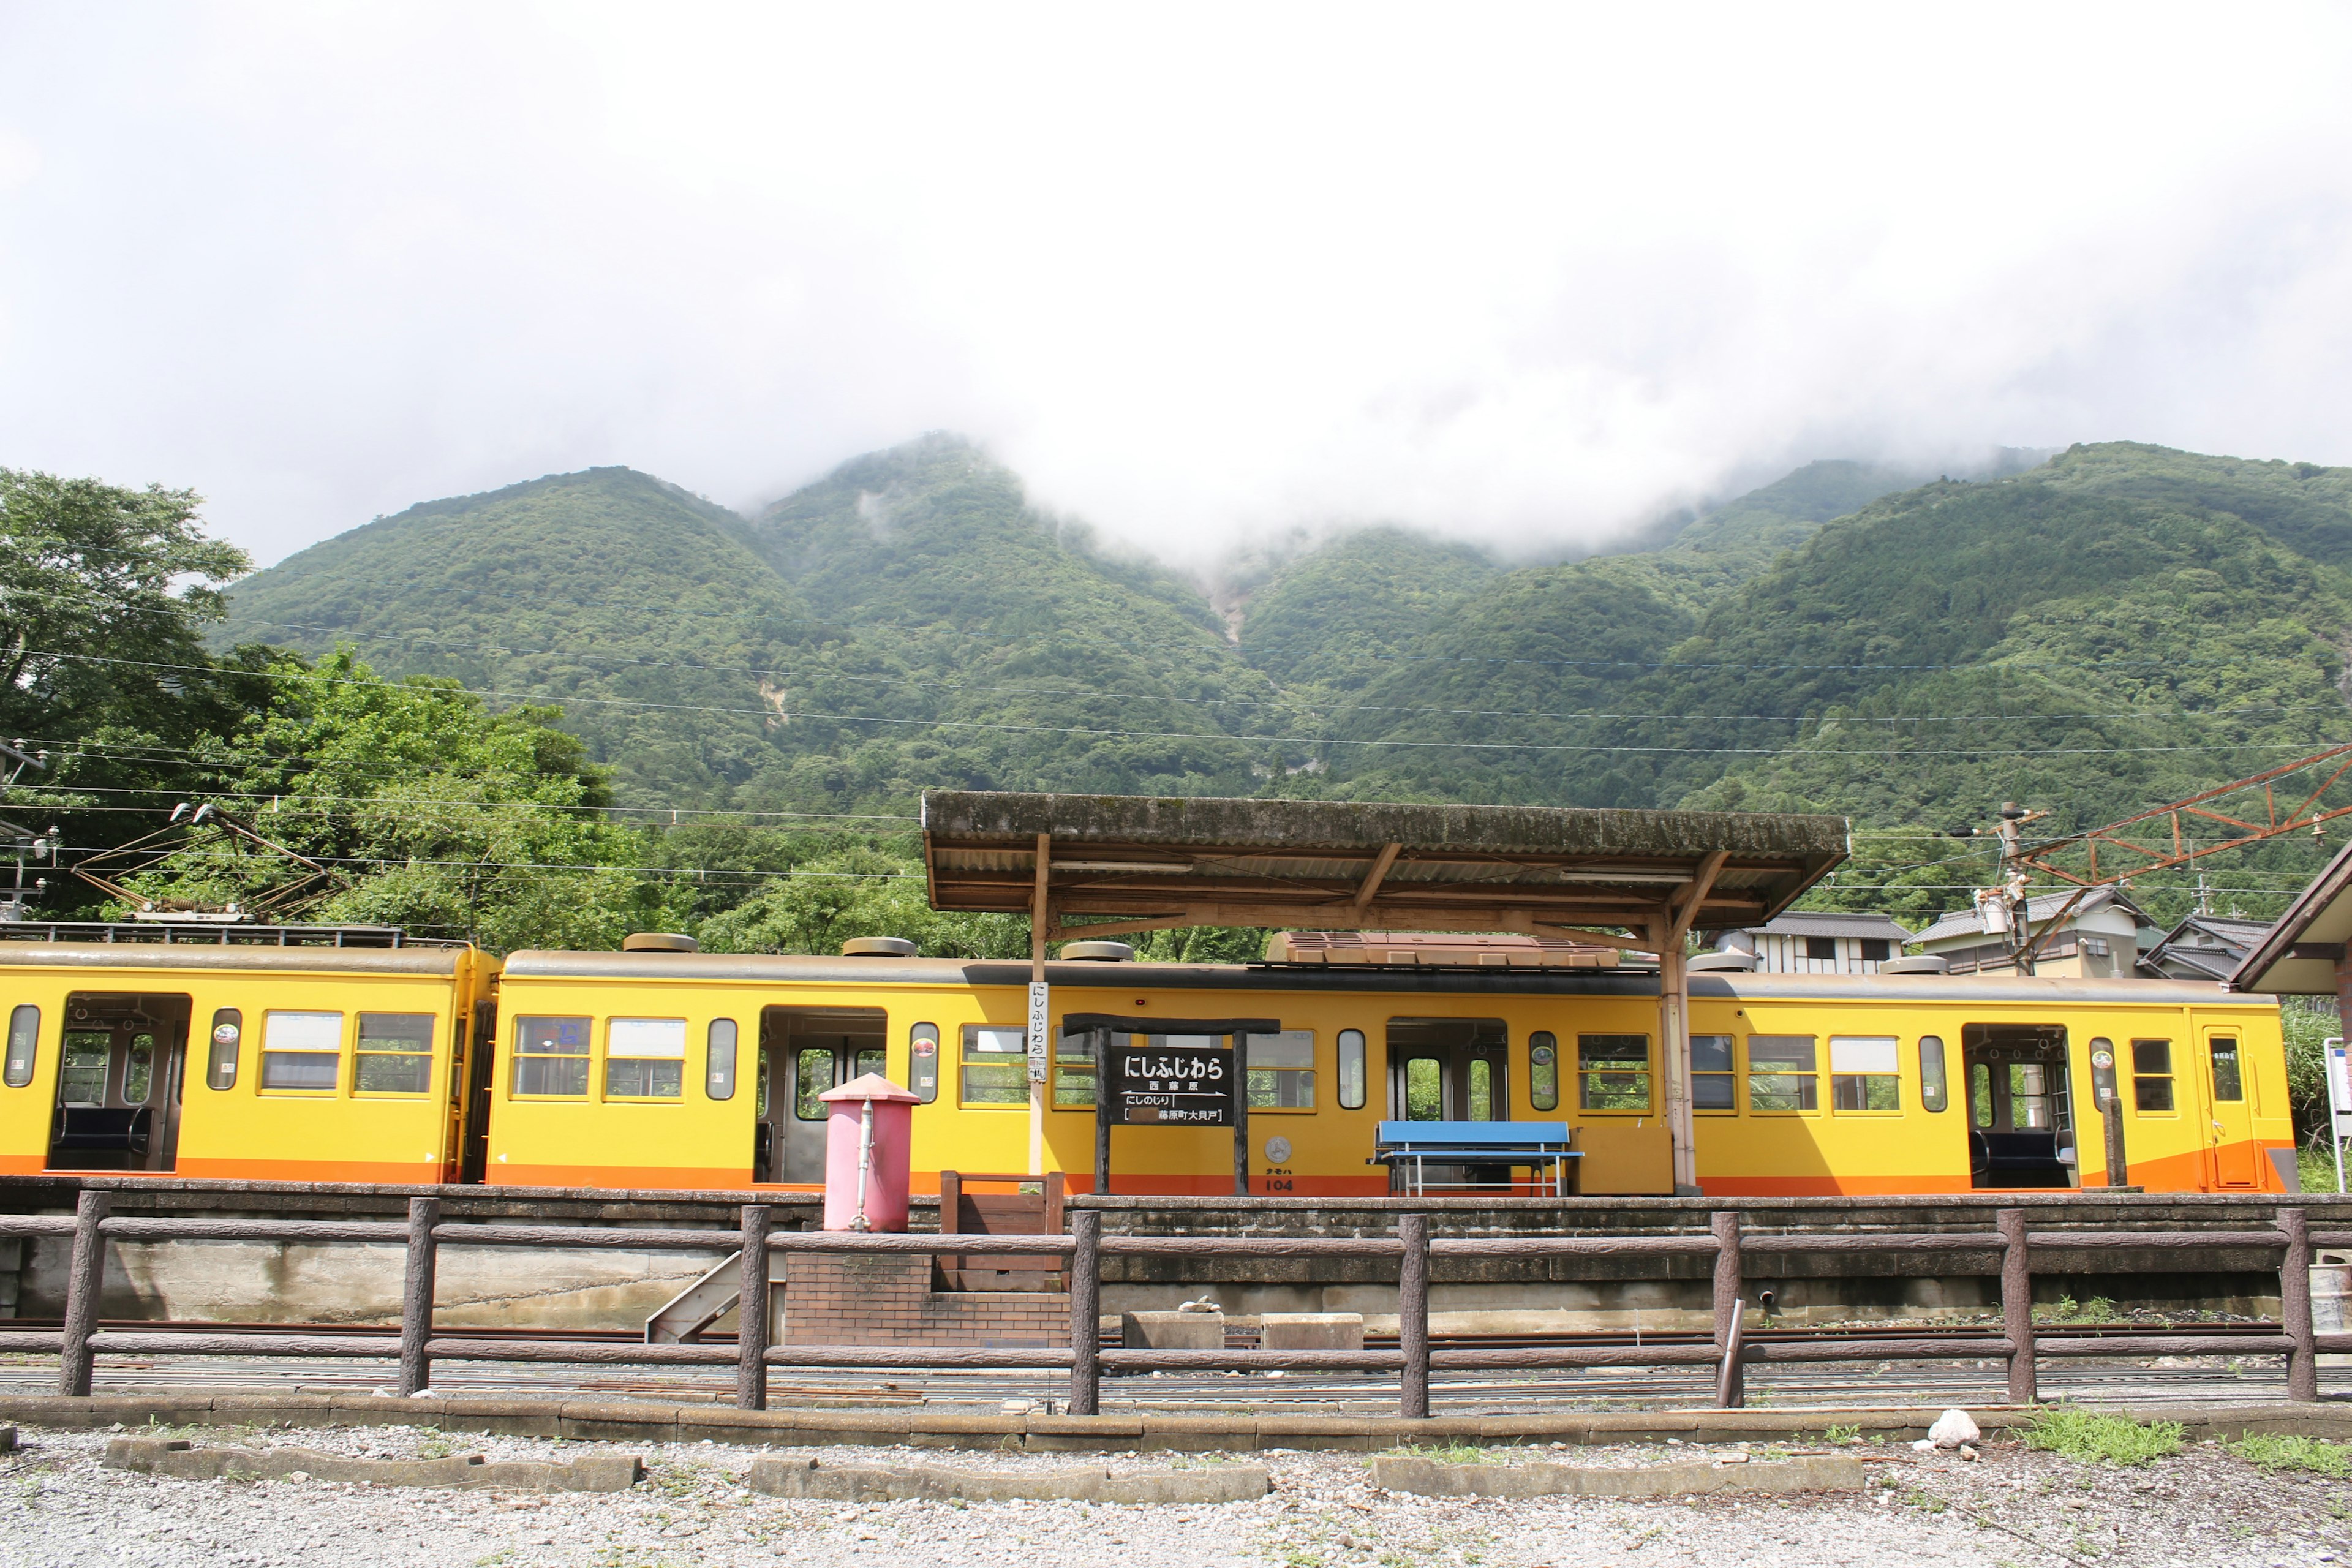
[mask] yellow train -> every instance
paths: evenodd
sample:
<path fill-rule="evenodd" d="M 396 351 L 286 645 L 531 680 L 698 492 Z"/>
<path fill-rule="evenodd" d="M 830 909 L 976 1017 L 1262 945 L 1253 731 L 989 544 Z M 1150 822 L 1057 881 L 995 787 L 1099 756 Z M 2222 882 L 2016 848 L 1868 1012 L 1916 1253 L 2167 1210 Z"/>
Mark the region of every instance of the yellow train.
<path fill-rule="evenodd" d="M 688 952 L 518 952 L 501 964 L 467 947 L 345 949 L 5 942 L 0 948 L 9 1031 L 0 1095 L 0 1172 L 124 1168 L 249 1178 L 701 1189 L 806 1185 L 821 1179 L 825 1090 L 871 1070 L 912 1089 L 918 1190 L 944 1170 L 1062 1171 L 1083 1191 L 1095 1167 L 1095 1057 L 1066 1018 L 1268 1019 L 1281 1030 L 1247 1038 L 1247 1184 L 1259 1194 L 1325 1196 L 1389 1192 L 1390 1173 L 1370 1162 L 1382 1121 L 1566 1122 L 1582 1193 L 1670 1192 L 1656 976 L 1633 971 L 1405 970 L 1062 962 L 1047 966 L 1055 1049 L 1034 1111 L 1025 1037 L 1027 964 L 892 957 L 725 956 Z M 1908 1194 L 2106 1184 L 2101 1103 L 2118 1097 L 2130 1183 L 2155 1191 L 2283 1191 L 2297 1186 L 2278 1005 L 2206 984 L 2166 981 L 1708 973 L 1691 976 L 1692 1087 L 1700 1186 L 1710 1195 Z M 1223 1130 L 1167 1125 L 1114 1129 L 1113 1190 L 1152 1194 L 1232 1194 L 1235 1140 Z"/>
<path fill-rule="evenodd" d="M 5 1065 L 0 1065 L 0 1174 L 66 1170 L 174 1172 L 184 1175 L 296 1181 L 430 1183 L 460 1179 L 466 1132 L 487 1123 L 488 1078 L 471 1099 L 463 1093 L 469 1066 L 490 1059 L 472 1047 L 490 1026 L 496 961 L 464 944 L 391 944 L 392 933 L 366 935 L 384 945 L 227 946 L 100 942 L 0 942 L 0 1011 L 6 1012 Z"/>

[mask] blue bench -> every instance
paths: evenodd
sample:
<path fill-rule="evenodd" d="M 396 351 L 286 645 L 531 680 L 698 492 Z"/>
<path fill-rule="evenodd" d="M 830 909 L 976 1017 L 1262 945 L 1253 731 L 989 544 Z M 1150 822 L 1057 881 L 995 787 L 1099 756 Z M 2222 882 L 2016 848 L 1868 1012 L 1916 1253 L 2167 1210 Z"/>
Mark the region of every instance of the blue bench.
<path fill-rule="evenodd" d="M 1573 1147 L 1573 1134 L 1566 1122 L 1502 1121 L 1383 1121 L 1379 1124 L 1374 1155 L 1367 1163 L 1383 1164 L 1402 1176 L 1406 1195 L 1422 1195 L 1433 1190 L 1473 1189 L 1496 1184 L 1467 1181 L 1433 1183 L 1427 1179 L 1427 1167 L 1527 1166 L 1534 1176 L 1538 1195 L 1564 1196 L 1570 1192 L 1569 1162 L 1582 1157 Z"/>

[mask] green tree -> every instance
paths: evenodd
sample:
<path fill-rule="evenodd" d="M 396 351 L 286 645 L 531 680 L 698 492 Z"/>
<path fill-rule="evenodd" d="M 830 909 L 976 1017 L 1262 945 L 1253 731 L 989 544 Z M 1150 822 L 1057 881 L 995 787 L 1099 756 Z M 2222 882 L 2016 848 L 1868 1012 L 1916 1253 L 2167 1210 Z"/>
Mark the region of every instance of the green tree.
<path fill-rule="evenodd" d="M 218 738 L 266 699 L 254 656 L 241 651 L 216 661 L 203 647 L 204 627 L 225 613 L 219 584 L 248 569 L 245 552 L 204 532 L 194 492 L 152 487 L 142 490 L 0 468 L 0 735 L 50 752 L 50 767 L 21 779 L 14 815 L 55 814 L 76 847 L 110 846 L 146 831 L 156 820 L 145 808 L 172 802 L 218 753 Z M 57 913 L 89 912 L 97 895 L 78 900 L 74 885 L 54 877 L 48 908 Z"/>
<path fill-rule="evenodd" d="M 1025 958 L 1030 951 L 1028 923 L 1022 917 L 1002 914 L 940 912 L 929 908 L 920 862 L 873 846 L 843 848 L 801 866 L 733 908 L 705 921 L 696 931 L 706 950 L 724 952 L 836 953 L 846 939 L 875 935 L 897 936 L 915 942 L 926 957 Z"/>
<path fill-rule="evenodd" d="M 401 924 L 425 933 L 465 935 L 498 950 L 525 947 L 609 948 L 659 912 L 658 896 L 641 869 L 648 836 L 608 820 L 609 787 L 577 738 L 553 727 L 560 710 L 532 704 L 493 713 L 480 699 L 437 677 L 386 681 L 346 648 L 313 665 L 287 650 L 269 653 L 270 701 L 227 737 L 215 797 L 243 812 L 271 839 L 331 868 L 346 885 L 305 918 Z M 302 874 L 294 863 L 214 852 L 178 856 L 150 878 L 141 891 L 183 898 L 240 898 Z"/>

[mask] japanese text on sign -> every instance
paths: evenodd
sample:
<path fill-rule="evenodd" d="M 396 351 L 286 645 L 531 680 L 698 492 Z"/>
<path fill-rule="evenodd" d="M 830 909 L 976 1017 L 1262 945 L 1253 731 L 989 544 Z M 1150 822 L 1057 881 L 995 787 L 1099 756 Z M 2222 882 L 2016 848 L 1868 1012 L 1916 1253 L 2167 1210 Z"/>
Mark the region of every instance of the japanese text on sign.
<path fill-rule="evenodd" d="M 1152 1046 L 1149 1047 L 1114 1050 L 1110 1056 L 1110 1103 L 1115 1121 L 1125 1124 L 1169 1124 L 1200 1126 L 1231 1126 L 1234 1097 L 1233 1052 L 1221 1047 Z"/>

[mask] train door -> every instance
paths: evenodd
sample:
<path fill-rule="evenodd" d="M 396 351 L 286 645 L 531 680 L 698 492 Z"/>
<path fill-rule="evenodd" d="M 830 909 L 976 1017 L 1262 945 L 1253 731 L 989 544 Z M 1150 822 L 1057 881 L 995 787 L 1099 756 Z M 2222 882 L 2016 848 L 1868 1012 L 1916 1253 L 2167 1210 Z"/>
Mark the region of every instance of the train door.
<path fill-rule="evenodd" d="M 478 1184 L 486 1180 L 493 1094 L 497 1031 L 497 1004 L 484 999 L 474 1004 L 469 1047 L 465 1061 L 465 1100 L 457 1180 L 462 1183 Z"/>
<path fill-rule="evenodd" d="M 68 997 L 61 1045 L 58 1086 L 47 1163 L 51 1170 L 172 1171 L 175 1168 L 191 998 L 185 995 L 76 994 Z"/>
<path fill-rule="evenodd" d="M 1978 1188 L 2066 1187 L 2079 1184 L 2065 1030 L 2063 1026 L 2000 1026 L 1968 1024 L 1961 1030 L 1969 1096 L 1972 1185 Z"/>
<path fill-rule="evenodd" d="M 2206 1087 L 2210 1096 L 2209 1139 L 2210 1177 L 2215 1188 L 2250 1190 L 2260 1185 L 2259 1163 L 2263 1157 L 2253 1141 L 2251 1104 L 2239 1034 L 2207 1031 L 2204 1038 L 2207 1071 Z"/>
<path fill-rule="evenodd" d="M 822 1183 L 824 1177 L 826 1107 L 819 1096 L 866 1073 L 883 1074 L 886 1069 L 887 1016 L 882 1009 L 771 1006 L 761 1010 L 753 1160 L 754 1182 Z"/>
<path fill-rule="evenodd" d="M 1507 1030 L 1501 1019 L 1392 1018 L 1387 1027 L 1387 1047 L 1390 1078 L 1390 1121 L 1509 1121 L 1507 1081 Z"/>

